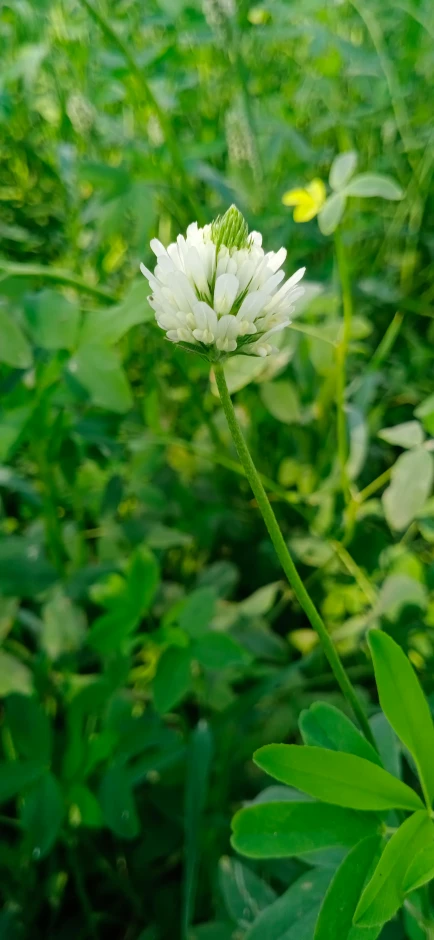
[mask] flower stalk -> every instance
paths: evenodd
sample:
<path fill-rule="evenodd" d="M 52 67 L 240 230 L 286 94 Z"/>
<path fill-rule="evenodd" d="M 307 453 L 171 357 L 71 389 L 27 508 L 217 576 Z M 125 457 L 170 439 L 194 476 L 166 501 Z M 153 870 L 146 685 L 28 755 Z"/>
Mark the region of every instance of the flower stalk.
<path fill-rule="evenodd" d="M 353 711 L 366 738 L 375 747 L 375 742 L 366 715 L 322 619 L 300 577 L 287 546 L 239 425 L 227 385 L 222 363 L 215 363 L 214 370 L 217 387 L 230 432 L 240 460 L 254 495 L 283 570 L 303 610 L 319 638 L 328 661 L 343 694 Z"/>
<path fill-rule="evenodd" d="M 347 468 L 348 453 L 347 426 L 345 407 L 346 377 L 346 366 L 351 330 L 353 310 L 350 275 L 345 249 L 340 232 L 336 229 L 335 236 L 335 244 L 337 264 L 341 288 L 343 313 L 343 319 L 342 330 L 339 344 L 337 348 L 336 400 L 337 418 L 337 446 L 342 490 L 346 504 L 351 503 L 351 491 Z"/>

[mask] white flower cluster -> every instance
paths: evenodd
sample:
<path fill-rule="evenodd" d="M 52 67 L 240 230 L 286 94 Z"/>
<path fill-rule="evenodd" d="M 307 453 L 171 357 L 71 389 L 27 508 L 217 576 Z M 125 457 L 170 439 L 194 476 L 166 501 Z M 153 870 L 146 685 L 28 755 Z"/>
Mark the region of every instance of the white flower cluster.
<path fill-rule="evenodd" d="M 247 224 L 237 208 L 233 205 L 223 216 L 201 229 L 195 222 L 188 227 L 186 237 L 181 235 L 166 250 L 156 238 L 150 244 L 157 258 L 154 274 L 141 264 L 141 271 L 148 281 L 152 291 L 149 302 L 155 311 L 157 323 L 166 333 L 168 339 L 205 355 L 213 362 L 233 354 L 252 354 L 264 357 L 275 351 L 269 340 L 272 335 L 289 325 L 294 303 L 305 291 L 298 284 L 306 269 L 300 269 L 284 283 L 284 272 L 280 269 L 286 257 L 285 248 L 265 254 L 262 248 L 262 236 L 257 232 L 248 233 Z"/>

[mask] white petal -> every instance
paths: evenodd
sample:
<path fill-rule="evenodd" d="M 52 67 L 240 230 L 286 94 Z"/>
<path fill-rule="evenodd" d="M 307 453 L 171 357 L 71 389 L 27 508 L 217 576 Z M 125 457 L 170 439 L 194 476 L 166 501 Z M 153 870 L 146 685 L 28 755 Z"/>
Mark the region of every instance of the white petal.
<path fill-rule="evenodd" d="M 286 259 L 287 253 L 286 249 L 282 247 L 277 253 L 272 252 L 268 257 L 267 266 L 271 271 L 275 272 L 279 269 Z"/>
<path fill-rule="evenodd" d="M 260 313 L 268 299 L 267 294 L 261 291 L 257 291 L 246 296 L 241 305 L 236 317 L 238 320 L 242 320 L 246 319 L 253 322 Z"/>
<path fill-rule="evenodd" d="M 184 263 L 177 244 L 173 243 L 174 244 L 169 245 L 167 251 L 168 256 L 176 268 L 182 271 L 184 270 Z"/>
<path fill-rule="evenodd" d="M 240 291 L 243 292 L 249 284 L 254 274 L 255 270 L 255 264 L 251 261 L 245 261 L 240 266 L 237 271 L 237 275 L 239 282 Z"/>
<path fill-rule="evenodd" d="M 236 318 L 231 315 L 225 315 L 218 321 L 216 344 L 217 348 L 222 351 L 234 351 L 237 347 L 236 338 L 238 334 L 238 326 Z"/>
<path fill-rule="evenodd" d="M 151 240 L 150 245 L 151 249 L 158 258 L 162 256 L 166 256 L 167 252 L 163 245 L 158 239 L 155 238 Z"/>
<path fill-rule="evenodd" d="M 148 281 L 152 289 L 154 290 L 158 283 L 153 273 L 142 263 L 140 265 L 140 270 L 143 275 Z"/>
<path fill-rule="evenodd" d="M 237 295 L 239 287 L 239 282 L 237 277 L 233 274 L 227 274 L 219 275 L 216 281 L 214 293 L 214 301 L 213 306 L 217 313 L 222 314 L 228 314 L 232 307 Z"/>
<path fill-rule="evenodd" d="M 217 333 L 218 320 L 215 311 L 205 302 L 199 302 L 194 305 L 193 312 L 195 317 L 197 330 L 208 330 L 214 334 Z"/>
<path fill-rule="evenodd" d="M 201 293 L 208 294 L 209 292 L 209 287 L 204 266 L 198 250 L 193 247 L 188 249 L 185 260 L 186 270 L 187 275 L 190 275 L 196 287 Z"/>
<path fill-rule="evenodd" d="M 252 231 L 249 236 L 249 237 L 255 245 L 259 246 L 259 248 L 262 244 L 262 234 L 256 231 Z"/>
<path fill-rule="evenodd" d="M 261 285 L 261 290 L 265 292 L 269 295 L 273 293 L 276 289 L 279 284 L 281 283 L 285 276 L 284 271 L 281 270 L 266 279 Z"/>

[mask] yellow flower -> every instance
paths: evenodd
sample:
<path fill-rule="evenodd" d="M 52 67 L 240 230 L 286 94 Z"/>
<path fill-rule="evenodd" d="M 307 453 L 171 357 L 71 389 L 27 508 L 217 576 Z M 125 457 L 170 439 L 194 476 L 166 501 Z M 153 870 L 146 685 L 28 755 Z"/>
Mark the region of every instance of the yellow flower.
<path fill-rule="evenodd" d="M 314 218 L 320 211 L 326 199 L 326 188 L 324 182 L 319 178 L 315 178 L 304 188 L 296 188 L 288 191 L 282 196 L 282 201 L 285 206 L 295 206 L 293 217 L 295 222 L 307 222 Z"/>

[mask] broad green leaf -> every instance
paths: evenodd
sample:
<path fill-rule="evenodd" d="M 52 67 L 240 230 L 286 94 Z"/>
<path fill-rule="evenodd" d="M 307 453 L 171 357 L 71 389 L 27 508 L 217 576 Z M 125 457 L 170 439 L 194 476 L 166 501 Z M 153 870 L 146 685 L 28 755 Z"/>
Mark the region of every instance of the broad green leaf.
<path fill-rule="evenodd" d="M 416 418 L 420 418 L 426 430 L 429 434 L 434 435 L 434 394 L 431 394 L 430 396 L 422 401 L 415 410 L 414 415 L 415 413 Z"/>
<path fill-rule="evenodd" d="M 332 189 L 338 191 L 342 189 L 347 184 L 354 173 L 357 165 L 358 156 L 356 151 L 347 151 L 337 155 L 331 166 L 329 177 L 329 182 Z"/>
<path fill-rule="evenodd" d="M 394 444 L 402 447 L 408 449 L 415 447 L 420 447 L 423 443 L 425 439 L 425 434 L 419 421 L 409 421 L 389 428 L 384 428 L 378 432 L 378 437 L 390 444 Z"/>
<path fill-rule="evenodd" d="M 400 779 L 402 778 L 401 757 L 401 747 L 399 739 L 387 719 L 383 712 L 379 712 L 371 717 L 369 722 L 376 742 L 383 767 L 390 773 Z"/>
<path fill-rule="evenodd" d="M 119 766 L 113 766 L 107 770 L 102 779 L 99 794 L 99 798 L 102 811 L 106 824 L 117 837 L 125 839 L 133 839 L 139 834 L 140 824 L 133 794 L 128 776 L 124 768 Z"/>
<path fill-rule="evenodd" d="M 240 666 L 245 665 L 250 662 L 251 658 L 250 654 L 228 634 L 214 631 L 210 632 L 193 643 L 191 656 L 206 668 L 216 670 L 228 668 L 231 666 Z"/>
<path fill-rule="evenodd" d="M 258 589 L 252 594 L 239 603 L 238 610 L 243 616 L 250 617 L 259 617 L 269 612 L 275 603 L 277 594 L 282 587 L 282 582 L 277 581 L 265 585 Z"/>
<path fill-rule="evenodd" d="M 86 618 L 83 610 L 76 605 L 63 593 L 56 593 L 43 609 L 43 623 L 41 631 L 41 646 L 50 659 L 54 661 L 63 654 L 73 652 L 79 649 L 84 641 L 86 629 Z"/>
<path fill-rule="evenodd" d="M 33 404 L 28 404 L 4 413 L 0 417 L 0 462 L 9 457 L 12 450 L 19 441 L 22 434 L 33 412 Z"/>
<path fill-rule="evenodd" d="M 434 837 L 434 825 L 425 811 L 420 811 L 415 813 L 405 821 L 395 833 L 387 844 L 371 878 L 362 894 L 354 916 L 354 924 L 360 927 L 370 927 L 385 923 L 392 917 L 403 903 L 404 895 L 403 883 L 410 859 L 424 847 L 432 842 Z"/>
<path fill-rule="evenodd" d="M 375 615 L 386 616 L 389 621 L 395 622 L 399 620 L 402 612 L 406 608 L 418 608 L 422 611 L 426 610 L 428 603 L 428 592 L 425 584 L 418 580 L 405 574 L 391 574 L 386 578 L 381 587 L 375 609 Z"/>
<path fill-rule="evenodd" d="M 29 539 L 18 536 L 10 536 L 0 540 L 0 581 L 2 593 L 7 596 L 33 597 L 43 592 L 57 580 L 57 572 L 45 556 L 40 546 Z"/>
<path fill-rule="evenodd" d="M 350 719 L 343 714 L 339 709 L 325 703 L 317 702 L 312 705 L 309 710 L 303 711 L 300 716 L 299 725 L 303 740 L 306 745 L 316 746 L 356 755 L 381 766 L 381 761 L 378 754 L 372 746 L 358 730 Z"/>
<path fill-rule="evenodd" d="M 381 708 L 400 739 L 410 752 L 416 764 L 420 778 L 430 804 L 434 798 L 434 725 L 428 704 L 412 666 L 402 650 L 391 637 L 379 630 L 371 630 L 369 634 L 369 643 L 373 660 L 376 680 Z"/>
<path fill-rule="evenodd" d="M 344 859 L 337 871 L 328 890 L 320 911 L 314 935 L 314 940 L 347 940 L 351 932 L 353 923 L 353 917 L 368 875 L 378 854 L 381 842 L 380 836 L 371 836 L 357 844 Z"/>
<path fill-rule="evenodd" d="M 69 371 L 87 391 L 93 404 L 115 412 L 124 413 L 131 408 L 133 401 L 130 387 L 117 355 L 113 349 L 95 343 L 94 345 L 81 346 L 70 360 L 68 366 Z"/>
<path fill-rule="evenodd" d="M 215 613 L 216 599 L 215 591 L 210 587 L 205 586 L 197 589 L 187 597 L 183 605 L 178 618 L 178 623 L 181 628 L 192 637 L 197 638 L 201 636 L 206 632 Z"/>
<path fill-rule="evenodd" d="M 434 842 L 421 849 L 411 861 L 405 875 L 403 886 L 403 890 L 408 893 L 426 884 L 434 878 Z"/>
<path fill-rule="evenodd" d="M 345 188 L 345 192 L 347 196 L 360 197 L 377 197 L 393 201 L 402 199 L 404 194 L 402 189 L 399 185 L 393 178 L 378 174 L 364 173 L 358 175 L 351 180 Z"/>
<path fill-rule="evenodd" d="M 260 913 L 276 900 L 276 893 L 266 882 L 246 866 L 236 859 L 224 856 L 219 863 L 219 886 L 229 916 L 244 929 L 250 925 Z"/>
<path fill-rule="evenodd" d="M 400 808 L 412 810 L 420 809 L 422 805 L 420 798 L 413 790 L 378 766 L 360 757 L 350 754 L 327 750 L 318 747 L 278 744 L 261 747 L 254 755 L 254 762 L 264 771 L 279 780 L 325 802 L 349 808 L 375 811 L 392 808 Z"/>
<path fill-rule="evenodd" d="M 62 793 L 56 777 L 50 773 L 45 773 L 25 796 L 22 812 L 22 823 L 26 833 L 31 855 L 36 860 L 45 857 L 53 847 L 58 837 L 64 817 L 64 809 Z"/>
<path fill-rule="evenodd" d="M 164 714 L 177 705 L 190 689 L 192 684 L 191 661 L 191 650 L 170 645 L 163 653 L 158 663 L 157 670 L 153 684 L 153 693 L 155 707 L 160 714 Z"/>
<path fill-rule="evenodd" d="M 300 403 L 298 393 L 294 385 L 289 380 L 281 380 L 262 384 L 260 392 L 263 403 L 273 417 L 282 422 L 288 424 L 296 423 L 300 421 Z"/>
<path fill-rule="evenodd" d="M 235 816 L 232 822 L 233 831 L 232 842 L 234 849 L 244 855 L 255 858 L 278 858 L 302 855 L 324 848 L 335 846 L 352 846 L 367 836 L 376 832 L 378 827 L 378 820 L 372 815 L 364 813 L 360 814 L 340 807 L 308 802 L 276 802 L 272 803 L 260 803 L 240 810 Z"/>
<path fill-rule="evenodd" d="M 121 303 L 102 310 L 89 311 L 85 316 L 80 333 L 80 345 L 86 346 L 95 344 L 111 345 L 117 343 L 121 337 L 137 324 L 154 319 L 154 312 L 147 301 L 150 291 L 148 282 L 141 277 L 132 283 Z"/>
<path fill-rule="evenodd" d="M 4 362 L 8 365 L 18 369 L 26 369 L 32 364 L 32 355 L 30 346 L 23 332 L 13 316 L 8 314 L 4 308 L 0 305 L 0 362 Z"/>
<path fill-rule="evenodd" d="M 47 716 L 40 703 L 35 698 L 16 694 L 8 696 L 6 703 L 6 719 L 17 753 L 25 758 L 38 760 L 48 765 L 51 759 L 52 743 L 52 735 L 51 726 Z"/>
<path fill-rule="evenodd" d="M 312 940 L 314 926 L 322 900 L 329 884 L 331 876 L 330 871 L 312 869 L 305 873 L 292 884 L 283 895 L 272 903 L 258 915 L 245 935 L 244 940 Z"/>
<path fill-rule="evenodd" d="M 87 642 L 102 654 L 108 654 L 120 648 L 130 635 L 138 626 L 142 618 L 148 611 L 158 586 L 160 575 L 159 565 L 154 555 L 147 549 L 140 548 L 135 551 L 131 558 L 124 586 L 111 604 L 108 612 L 97 618 L 87 636 Z"/>
<path fill-rule="evenodd" d="M 431 492 L 434 475 L 433 455 L 422 447 L 410 451 L 401 455 L 393 466 L 391 483 L 384 493 L 382 499 L 386 519 L 392 529 L 401 530 L 407 527 L 424 506 Z"/>
<path fill-rule="evenodd" d="M 78 304 L 69 300 L 59 292 L 48 289 L 32 295 L 26 306 L 26 313 L 33 340 L 36 346 L 46 349 L 54 350 L 59 349 L 72 349 L 76 342 L 80 313 Z"/>
<path fill-rule="evenodd" d="M 24 695 L 31 695 L 33 691 L 33 676 L 31 670 L 15 656 L 0 649 L 0 698 L 15 692 Z"/>
<path fill-rule="evenodd" d="M 328 197 L 318 215 L 318 222 L 320 230 L 324 235 L 329 235 L 333 233 L 337 227 L 343 215 L 346 204 L 346 195 L 343 193 L 335 193 Z"/>
<path fill-rule="evenodd" d="M 209 778 L 213 749 L 213 736 L 207 721 L 201 720 L 191 734 L 189 742 L 187 757 L 187 772 L 185 784 L 184 820 L 185 835 L 182 921 L 184 933 L 186 937 L 194 917 L 195 902 L 197 887 L 201 840 L 202 819 L 208 792 Z"/>
<path fill-rule="evenodd" d="M 100 805 L 97 799 L 90 789 L 86 785 L 75 784 L 68 793 L 68 800 L 70 805 L 69 814 L 70 824 L 75 827 L 82 826 L 92 828 L 102 828 L 104 822 Z"/>
<path fill-rule="evenodd" d="M 189 937 L 193 940 L 233 940 L 233 923 L 221 921 L 215 921 L 198 925 L 190 932 Z M 148 936 L 148 931 L 140 935 L 139 940 L 156 940 L 156 935 Z"/>
<path fill-rule="evenodd" d="M 44 773 L 44 767 L 41 761 L 0 761 L 0 804 L 6 802 L 20 794 L 28 787 L 36 782 L 40 776 Z"/>

